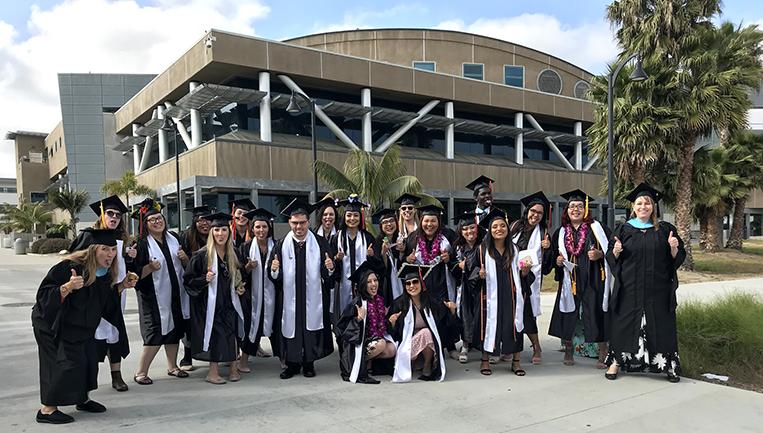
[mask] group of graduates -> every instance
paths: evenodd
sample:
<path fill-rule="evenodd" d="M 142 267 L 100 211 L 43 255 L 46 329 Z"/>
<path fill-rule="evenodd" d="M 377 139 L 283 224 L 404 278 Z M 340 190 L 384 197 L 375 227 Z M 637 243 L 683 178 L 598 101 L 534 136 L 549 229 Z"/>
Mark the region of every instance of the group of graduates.
<path fill-rule="evenodd" d="M 130 216 L 138 221 L 138 238 L 132 239 L 125 228 L 126 205 L 115 195 L 90 204 L 99 218 L 92 228 L 84 229 L 70 246 L 70 255 L 51 268 L 39 287 L 31 321 L 39 348 L 41 403 L 37 422 L 60 424 L 75 420 L 57 407 L 74 404 L 79 411 L 102 412 L 107 409 L 87 396 L 97 385 L 98 362 L 109 358 L 113 389 L 125 392 L 128 388 L 121 375 L 121 361 L 130 353 L 123 313 L 128 288 L 136 291 L 143 348 L 133 381 L 150 386 L 149 368 L 161 346 L 165 347 L 168 375 L 184 379 L 194 367 L 193 360 L 210 363 L 205 381 L 215 384 L 237 381 L 250 370 L 249 357 L 270 356 L 259 343 L 268 336 L 273 354 L 281 360 L 281 379 L 316 376 L 314 362 L 331 354 L 338 346 L 341 379 L 355 383 L 378 384 L 377 375 L 391 375 L 394 382 L 445 380 L 447 356 L 468 363 L 470 350 L 480 354 L 480 374 L 492 375 L 492 364 L 505 359 L 516 376 L 527 374 L 519 362 L 526 334 L 531 342 L 533 365 L 543 361 L 536 318 L 541 314 L 540 291 L 543 276 L 553 272 L 558 288 L 548 334 L 561 339 L 565 365 L 574 365 L 575 337 L 597 348 L 598 364 L 608 379 L 616 379 L 620 370 L 663 372 L 672 383 L 680 380 L 675 319 L 677 271 L 686 253 L 674 227 L 658 219 L 660 192 L 642 183 L 627 197 L 633 204 L 631 218 L 613 232 L 589 215 L 590 196 L 578 189 L 561 195 L 566 201 L 560 226 L 549 236 L 551 205 L 542 191 L 522 198 L 522 217 L 513 222 L 493 204 L 493 181 L 482 175 L 466 187 L 474 192 L 475 209 L 454 217 L 455 231 L 446 226 L 440 206 L 417 206 L 422 198 L 406 193 L 396 200 L 397 209 L 385 208 L 368 217 L 368 205 L 354 194 L 341 201 L 329 197 L 312 204 L 296 198 L 282 210 L 291 230 L 280 240 L 274 239 L 273 214 L 245 199 L 231 201 L 231 213 L 214 212 L 206 206 L 194 207 L 191 226 L 179 235 L 167 230 L 161 203 L 146 198 Z M 378 220 L 378 236 L 373 236 L 365 224 Z M 184 353 L 178 366 L 179 342 L 183 341 Z M 311 229 L 309 217 L 315 212 L 317 220 Z M 227 379 L 220 373 L 227 366 Z"/>

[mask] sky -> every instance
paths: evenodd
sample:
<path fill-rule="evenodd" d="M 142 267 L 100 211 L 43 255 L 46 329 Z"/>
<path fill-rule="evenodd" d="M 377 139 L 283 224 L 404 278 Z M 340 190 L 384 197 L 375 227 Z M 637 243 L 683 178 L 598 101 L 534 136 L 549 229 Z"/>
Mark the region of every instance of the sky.
<path fill-rule="evenodd" d="M 212 28 L 279 40 L 320 32 L 364 28 L 437 28 L 477 33 L 521 44 L 556 56 L 600 75 L 618 52 L 609 24 L 604 17 L 607 0 L 538 0 L 466 1 L 434 0 L 381 1 L 229 0 L 48 0 L 4 2 L 0 15 L 0 135 L 17 130 L 50 132 L 61 119 L 57 80 L 57 73 L 160 73 Z M 763 26 L 763 2 L 756 0 L 726 0 L 722 19 Z M 15 177 L 15 158 L 12 141 L 0 140 L 0 177 Z"/>

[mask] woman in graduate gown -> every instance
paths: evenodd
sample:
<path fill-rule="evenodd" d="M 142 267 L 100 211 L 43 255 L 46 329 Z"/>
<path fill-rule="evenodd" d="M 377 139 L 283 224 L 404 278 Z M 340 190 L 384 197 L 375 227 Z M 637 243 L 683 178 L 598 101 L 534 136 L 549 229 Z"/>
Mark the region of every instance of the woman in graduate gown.
<path fill-rule="evenodd" d="M 251 240 L 253 236 L 252 231 L 251 222 L 245 217 L 246 213 L 256 209 L 256 206 L 249 198 L 233 200 L 228 203 L 231 208 L 231 214 L 233 220 L 230 226 L 234 247 L 238 249 L 247 241 Z"/>
<path fill-rule="evenodd" d="M 112 230 L 85 229 L 86 235 L 81 241 L 80 249 L 52 267 L 39 286 L 32 312 L 32 324 L 39 355 L 40 395 L 42 406 L 35 417 L 38 423 L 64 424 L 75 420 L 57 409 L 61 405 L 76 405 L 77 410 L 91 412 L 103 412 L 107 409 L 102 405 L 89 399 L 88 392 L 97 388 L 98 364 L 94 334 L 103 317 L 119 329 L 124 329 L 119 300 L 119 295 L 123 290 L 134 286 L 136 279 L 134 275 L 125 276 L 124 280 L 117 282 L 117 261 L 116 231 Z"/>
<path fill-rule="evenodd" d="M 234 382 L 241 380 L 236 361 L 238 354 L 237 338 L 243 337 L 244 327 L 244 315 L 239 297 L 244 293 L 239 261 L 234 248 L 229 224 L 232 217 L 224 213 L 216 213 L 208 216 L 211 222 L 211 229 L 206 246 L 193 255 L 184 275 L 184 286 L 191 299 L 191 346 L 193 359 L 210 362 L 206 381 L 213 384 L 222 384 L 226 382 L 219 374 L 219 363 L 223 362 L 230 363 L 229 381 Z"/>
<path fill-rule="evenodd" d="M 371 372 L 378 374 L 392 371 L 391 359 L 395 356 L 396 350 L 393 339 L 387 332 L 386 317 L 387 309 L 379 290 L 381 283 L 379 277 L 385 270 L 383 262 L 375 257 L 370 257 L 350 276 L 357 289 L 357 294 L 352 300 L 351 304 L 346 307 L 338 321 L 337 330 L 340 344 L 344 346 L 340 356 L 341 379 L 355 383 L 377 384 L 380 382 L 371 376 Z"/>
<path fill-rule="evenodd" d="M 387 307 L 391 306 L 393 301 L 403 293 L 403 286 L 397 274 L 402 262 L 402 257 L 405 247 L 403 242 L 397 243 L 396 240 L 399 235 L 395 209 L 384 208 L 376 212 L 373 217 L 378 218 L 380 233 L 373 242 L 374 255 L 382 260 L 384 267 L 383 274 L 379 276 L 380 284 L 380 293 L 383 298 Z"/>
<path fill-rule="evenodd" d="M 683 242 L 674 226 L 658 219 L 658 204 L 662 193 L 643 183 L 629 194 L 628 198 L 633 204 L 631 219 L 616 229 L 611 239 L 607 257 L 612 266 L 616 281 L 610 300 L 611 327 L 609 352 L 606 362 L 609 368 L 605 376 L 611 380 L 616 380 L 620 367 L 627 371 L 648 371 L 666 373 L 669 382 L 678 382 L 680 371 L 676 325 L 676 291 L 678 286 L 677 269 L 684 261 L 686 254 Z"/>
<path fill-rule="evenodd" d="M 474 266 L 477 261 L 475 257 L 478 251 L 478 247 L 481 241 L 475 212 L 466 212 L 454 217 L 454 222 L 458 223 L 457 231 L 458 236 L 454 244 L 456 259 L 456 265 L 452 267 L 451 272 L 457 284 L 457 297 L 458 313 L 461 324 L 461 335 L 462 347 L 458 357 L 460 363 L 468 363 L 468 353 L 473 345 L 472 341 L 474 325 L 474 314 L 476 310 L 476 301 L 474 285 L 478 284 L 478 276 L 479 266 Z"/>
<path fill-rule="evenodd" d="M 544 263 L 544 275 L 555 269 L 555 279 L 558 283 L 558 290 L 548 334 L 561 339 L 565 350 L 564 365 L 574 365 L 572 338 L 578 325 L 582 325 L 586 343 L 598 343 L 598 358 L 597 368 L 606 368 L 604 363 L 607 352 L 608 330 L 608 308 L 610 289 L 613 283 L 609 265 L 604 258 L 604 252 L 608 248 L 610 232 L 608 228 L 592 218 L 589 213 L 589 204 L 593 199 L 581 190 L 575 190 L 561 195 L 569 201 L 562 215 L 562 224 L 551 237 L 551 257 L 556 258 Z"/>
<path fill-rule="evenodd" d="M 188 263 L 188 257 L 182 249 L 177 234 L 166 230 L 166 222 L 161 212 L 163 205 L 149 198 L 144 201 L 132 217 L 139 220 L 139 236 L 136 259 L 127 267 L 140 277 L 136 286 L 140 323 L 140 329 L 144 345 L 134 378 L 135 382 L 141 385 L 149 385 L 154 383 L 148 374 L 150 366 L 161 346 L 164 346 L 167 359 L 167 374 L 179 378 L 188 377 L 188 373 L 180 369 L 177 364 L 179 342 L 186 332 L 186 321 L 190 317 L 189 298 L 182 286 L 184 266 Z"/>

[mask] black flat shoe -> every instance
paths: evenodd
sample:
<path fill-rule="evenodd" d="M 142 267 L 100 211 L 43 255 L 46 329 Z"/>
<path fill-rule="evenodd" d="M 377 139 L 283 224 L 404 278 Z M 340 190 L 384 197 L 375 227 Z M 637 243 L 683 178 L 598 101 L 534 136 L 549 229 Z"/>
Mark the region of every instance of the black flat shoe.
<path fill-rule="evenodd" d="M 303 369 L 303 376 L 307 378 L 311 378 L 316 376 L 316 373 L 314 369 Z"/>
<path fill-rule="evenodd" d="M 49 414 L 43 414 L 39 409 L 36 416 L 36 422 L 40 423 L 59 424 L 64 424 L 73 422 L 76 419 L 58 410 L 55 411 Z"/>
<path fill-rule="evenodd" d="M 117 371 L 111 371 L 112 383 L 112 387 L 118 392 L 124 392 L 128 390 L 128 386 L 124 381 L 121 375 L 121 372 Z"/>
<path fill-rule="evenodd" d="M 418 377 L 418 380 L 427 381 L 433 381 L 434 379 L 435 378 L 431 375 L 427 375 L 423 374 Z"/>
<path fill-rule="evenodd" d="M 667 376 L 667 380 L 672 383 L 676 383 L 680 382 L 680 376 L 677 375 L 673 373 L 668 373 Z"/>
<path fill-rule="evenodd" d="M 296 373 L 293 369 L 287 367 L 282 370 L 279 376 L 282 379 L 289 379 L 293 377 Z"/>
<path fill-rule="evenodd" d="M 618 376 L 618 373 L 605 373 L 605 378 L 609 380 L 616 380 Z"/>
<path fill-rule="evenodd" d="M 101 404 L 92 400 L 89 400 L 83 403 L 79 404 L 75 406 L 77 410 L 82 411 L 93 413 L 100 413 L 104 412 L 108 409 Z"/>
<path fill-rule="evenodd" d="M 359 380 L 358 379 L 358 383 L 367 384 L 380 384 L 380 381 L 370 376 Z"/>

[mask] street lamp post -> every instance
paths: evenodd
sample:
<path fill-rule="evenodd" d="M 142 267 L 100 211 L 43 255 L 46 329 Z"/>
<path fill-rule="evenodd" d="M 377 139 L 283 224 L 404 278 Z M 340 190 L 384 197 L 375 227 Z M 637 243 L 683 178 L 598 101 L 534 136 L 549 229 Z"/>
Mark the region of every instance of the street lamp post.
<path fill-rule="evenodd" d="M 308 103 L 311 117 L 311 144 L 313 164 L 313 186 L 311 202 L 315 203 L 318 199 L 318 184 L 317 173 L 315 165 L 317 158 L 316 128 L 315 113 L 315 100 L 299 92 L 292 92 L 286 111 L 291 114 L 297 114 L 302 112 L 303 108 L 298 105 L 297 98 L 302 99 Z"/>
<path fill-rule="evenodd" d="M 613 106 L 614 81 L 624 66 L 633 59 L 636 59 L 636 66 L 628 78 L 632 81 L 643 81 L 647 79 L 647 76 L 643 69 L 641 58 L 638 54 L 633 54 L 620 63 L 608 76 L 608 95 L 607 128 L 608 132 L 607 143 L 607 171 L 608 199 L 607 225 L 614 230 L 615 212 L 613 155 L 614 151 Z"/>
<path fill-rule="evenodd" d="M 177 130 L 173 126 L 169 118 L 165 118 L 161 130 L 165 132 L 174 132 L 173 137 L 173 142 L 175 157 L 176 190 L 177 196 L 177 228 L 178 232 L 182 231 L 182 217 L 181 196 L 179 174 L 179 156 L 177 142 Z"/>

